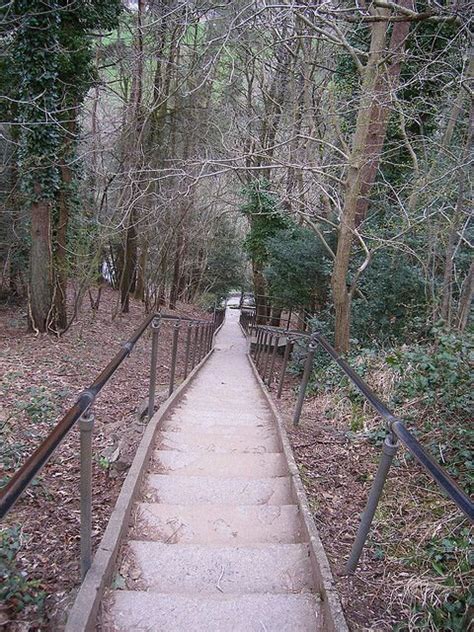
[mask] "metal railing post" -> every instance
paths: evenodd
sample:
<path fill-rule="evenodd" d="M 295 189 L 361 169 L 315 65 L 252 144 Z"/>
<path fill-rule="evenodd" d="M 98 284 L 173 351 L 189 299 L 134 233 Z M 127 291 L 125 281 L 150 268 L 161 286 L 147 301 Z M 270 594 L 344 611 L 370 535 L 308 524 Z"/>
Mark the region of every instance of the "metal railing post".
<path fill-rule="evenodd" d="M 300 386 L 298 398 L 293 419 L 293 426 L 298 426 L 302 410 L 307 387 L 312 369 L 316 347 L 314 340 L 310 339 L 308 346 L 308 351 L 305 363 L 302 380 Z"/>
<path fill-rule="evenodd" d="M 285 376 L 288 363 L 291 350 L 292 343 L 288 335 L 284 353 L 282 366 L 280 376 L 279 386 L 278 387 L 277 398 L 281 398 L 284 381 Z"/>
<path fill-rule="evenodd" d="M 211 350 L 214 346 L 215 338 L 216 327 L 214 322 L 211 322 L 211 327 L 210 342 L 210 346 Z"/>
<path fill-rule="evenodd" d="M 262 353 L 260 368 L 262 377 L 264 377 L 266 369 L 268 362 L 271 344 L 272 337 L 272 333 L 268 330 L 265 340 L 265 344 Z"/>
<path fill-rule="evenodd" d="M 170 397 L 174 390 L 174 386 L 176 370 L 177 353 L 178 345 L 179 333 L 181 325 L 181 321 L 179 319 L 175 324 L 173 330 L 172 344 L 171 367 L 170 375 L 169 392 Z"/>
<path fill-rule="evenodd" d="M 196 356 L 198 340 L 199 332 L 199 322 L 195 322 L 195 330 L 193 340 L 193 345 L 191 361 L 191 366 L 193 370 L 196 364 Z"/>
<path fill-rule="evenodd" d="M 270 366 L 269 373 L 267 377 L 267 385 L 270 386 L 272 382 L 273 374 L 275 366 L 277 351 L 278 353 L 278 345 L 280 337 L 279 333 L 277 333 L 274 337 L 273 349 Z"/>
<path fill-rule="evenodd" d="M 255 334 L 255 340 L 253 354 L 254 362 L 256 365 L 257 357 L 258 357 L 259 343 L 261 332 L 256 326 L 253 333 Z"/>
<path fill-rule="evenodd" d="M 201 322 L 200 333 L 199 342 L 199 346 L 198 363 L 200 363 L 204 355 L 204 338 L 205 324 Z"/>
<path fill-rule="evenodd" d="M 263 329 L 261 335 L 259 346 L 257 362 L 257 369 L 258 369 L 261 362 L 262 356 L 263 355 L 266 342 L 266 338 L 267 334 L 266 330 Z"/>
<path fill-rule="evenodd" d="M 206 343 L 206 355 L 210 352 L 211 348 L 211 339 L 212 341 L 211 334 L 211 324 L 207 322 L 206 329 L 206 333 L 205 337 Z"/>
<path fill-rule="evenodd" d="M 208 327 L 207 323 L 204 323 L 203 326 L 202 338 L 202 342 L 201 359 L 207 354 L 208 348 Z"/>
<path fill-rule="evenodd" d="M 94 423 L 94 417 L 89 408 L 79 420 L 80 440 L 80 559 L 81 579 L 83 581 L 92 563 L 92 434 Z"/>
<path fill-rule="evenodd" d="M 263 383 L 264 382 L 266 381 L 267 371 L 269 364 L 271 353 L 271 351 L 274 339 L 274 335 L 270 331 L 268 341 L 264 366 L 262 374 Z"/>
<path fill-rule="evenodd" d="M 258 356 L 259 347 L 261 335 L 261 330 L 256 327 L 255 328 L 255 340 L 253 354 L 255 364 L 256 364 Z"/>
<path fill-rule="evenodd" d="M 351 573 L 355 571 L 369 532 L 382 491 L 392 462 L 398 448 L 398 442 L 393 440 L 392 434 L 390 432 L 385 439 L 381 456 L 378 467 L 369 495 L 365 509 L 362 515 L 357 534 L 346 566 L 347 572 Z"/>
<path fill-rule="evenodd" d="M 265 356 L 265 351 L 267 342 L 268 332 L 265 330 L 263 330 L 260 347 L 257 362 L 257 369 L 259 369 L 263 360 L 264 354 Z"/>
<path fill-rule="evenodd" d="M 157 364 L 160 323 L 161 325 L 160 317 L 155 317 L 152 322 L 152 346 L 151 353 L 150 376 L 148 410 L 148 417 L 150 420 L 154 413 L 154 406 L 156 386 Z"/>
<path fill-rule="evenodd" d="M 186 379 L 188 374 L 188 368 L 190 352 L 192 332 L 193 328 L 193 323 L 194 322 L 190 321 L 187 327 L 186 344 L 185 350 L 184 371 L 184 379 Z"/>

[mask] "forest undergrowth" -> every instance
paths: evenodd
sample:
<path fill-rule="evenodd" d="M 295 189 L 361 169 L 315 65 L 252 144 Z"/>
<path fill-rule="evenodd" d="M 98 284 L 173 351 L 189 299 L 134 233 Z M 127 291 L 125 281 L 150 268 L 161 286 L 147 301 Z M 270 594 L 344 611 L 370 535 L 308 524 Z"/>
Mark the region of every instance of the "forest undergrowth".
<path fill-rule="evenodd" d="M 468 522 L 400 445 L 364 552 L 355 575 L 346 575 L 344 570 L 380 456 L 385 430 L 381 421 L 336 367 L 331 365 L 320 350 L 310 382 L 310 394 L 305 403 L 299 427 L 295 429 L 291 423 L 299 382 L 298 367 L 287 379 L 281 400 L 276 399 L 274 386 L 271 392 L 284 417 L 311 508 L 334 574 L 351 630 L 410 631 L 420 630 L 461 632 L 468 630 L 473 612 L 471 531 Z M 378 395 L 400 415 L 429 452 L 457 481 L 468 494 L 472 493 L 474 462 L 472 448 L 473 433 L 467 422 L 472 402 L 469 377 L 472 358 L 472 339 L 438 330 L 431 345 L 402 345 L 386 350 L 353 350 L 351 363 Z"/>
<path fill-rule="evenodd" d="M 129 314 L 117 314 L 118 292 L 103 288 L 98 311 L 92 311 L 86 304 L 68 331 L 61 338 L 26 333 L 24 309 L 13 306 L 0 310 L 0 479 L 4 482 L 25 460 L 46 436 L 61 416 L 110 360 L 145 317 L 142 303 L 131 299 Z M 12 632 L 61 629 L 80 580 L 79 560 L 79 433 L 75 427 L 4 521 L 0 537 L 0 628 Z M 95 426 L 93 436 L 93 542 L 95 548 L 99 542 L 146 425 L 146 419 L 140 418 L 137 411 L 148 392 L 151 336 L 145 334 L 94 403 Z M 172 331 L 164 325 L 160 333 L 157 387 L 157 401 L 162 402 L 167 396 Z M 189 305 L 178 304 L 175 313 L 189 316 L 204 317 L 204 311 Z M 178 355 L 177 384 L 183 377 L 184 349 L 182 344 Z"/>

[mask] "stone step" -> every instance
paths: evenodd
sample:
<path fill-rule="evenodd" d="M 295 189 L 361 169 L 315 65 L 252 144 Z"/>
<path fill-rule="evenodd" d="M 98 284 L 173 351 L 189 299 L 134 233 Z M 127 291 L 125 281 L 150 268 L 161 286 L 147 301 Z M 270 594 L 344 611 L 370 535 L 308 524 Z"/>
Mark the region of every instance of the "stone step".
<path fill-rule="evenodd" d="M 177 422 L 170 419 L 164 421 L 160 427 L 163 432 L 189 432 L 195 434 L 214 434 L 231 438 L 244 436 L 250 440 L 277 436 L 274 424 L 261 422 L 252 426 L 247 426 L 243 429 L 240 425 L 222 424 L 213 421 L 207 423 Z"/>
<path fill-rule="evenodd" d="M 171 504 L 175 503 L 184 504 L 228 504 L 237 503 L 241 505 L 279 505 L 292 503 L 291 482 L 289 477 L 266 478 L 254 479 L 196 476 L 170 476 L 158 474 L 149 474 L 146 478 L 143 499 L 150 501 Z"/>
<path fill-rule="evenodd" d="M 182 402 L 178 408 L 177 406 L 176 412 L 183 412 L 194 411 L 207 413 L 210 409 L 214 412 L 222 410 L 227 412 L 232 411 L 237 414 L 247 414 L 250 412 L 264 413 L 269 411 L 263 401 L 259 402 L 250 397 L 251 405 L 246 404 L 246 396 L 245 392 L 240 392 L 238 396 L 229 396 L 227 391 L 221 393 L 209 392 L 205 394 L 200 394 L 199 401 Z"/>
<path fill-rule="evenodd" d="M 227 546 L 168 544 L 146 541 L 129 540 L 124 557 L 127 571 L 122 573 L 127 577 L 130 567 L 133 569 L 132 579 L 128 579 L 128 588 L 144 589 L 164 593 L 198 594 L 273 593 L 298 593 L 311 591 L 313 587 L 308 545 L 304 544 L 269 544 L 238 546 Z"/>
<path fill-rule="evenodd" d="M 276 453 L 280 452 L 279 443 L 275 433 L 266 437 L 249 437 L 246 433 L 238 432 L 230 434 L 226 436 L 220 433 L 202 432 L 198 433 L 187 430 L 179 432 L 162 431 L 158 436 L 156 445 L 159 450 L 174 450 L 186 452 L 240 453 Z"/>
<path fill-rule="evenodd" d="M 229 544 L 234 546 L 252 543 L 294 543 L 302 541 L 300 516 L 296 505 L 263 505 L 258 506 L 214 505 L 175 505 L 140 503 L 137 510 L 137 516 L 131 537 L 156 541 L 172 544 Z"/>
<path fill-rule="evenodd" d="M 138 591 L 115 591 L 111 596 L 103 626 L 104 632 L 171 632 L 316 632 L 322 628 L 319 598 L 311 594 L 267 594 L 200 596 L 169 595 Z"/>
<path fill-rule="evenodd" d="M 289 474 L 283 454 L 206 454 L 183 452 L 168 450 L 155 450 L 153 454 L 153 469 L 156 473 L 198 476 L 215 476 L 255 478 L 283 476 Z"/>
<path fill-rule="evenodd" d="M 178 410 L 172 414 L 170 419 L 173 423 L 183 425 L 191 423 L 200 425 L 204 428 L 209 425 L 215 424 L 248 427 L 253 427 L 261 423 L 266 423 L 271 425 L 271 418 L 268 411 L 243 412 L 241 413 L 234 411 L 224 409 L 220 410 L 189 410 Z"/>
<path fill-rule="evenodd" d="M 251 400 L 251 405 L 264 406 L 264 401 L 256 383 L 252 381 L 252 376 L 250 380 L 245 380 L 235 383 L 235 377 L 227 377 L 223 383 L 212 384 L 212 388 L 208 388 L 209 381 L 204 379 L 202 385 L 195 381 L 187 394 L 180 402 L 179 407 L 190 404 L 194 398 L 196 404 L 199 405 L 208 398 L 211 401 L 215 401 L 220 405 L 223 401 L 218 397 L 223 395 L 228 396 L 230 402 L 238 408 L 245 410 L 249 409 L 248 399 L 243 399 L 242 394 L 246 395 Z M 199 392 L 199 402 L 193 397 L 193 392 L 196 388 Z M 222 369 L 220 370 L 215 367 L 216 372 L 223 373 Z M 231 381 L 234 381 L 232 386 Z"/>

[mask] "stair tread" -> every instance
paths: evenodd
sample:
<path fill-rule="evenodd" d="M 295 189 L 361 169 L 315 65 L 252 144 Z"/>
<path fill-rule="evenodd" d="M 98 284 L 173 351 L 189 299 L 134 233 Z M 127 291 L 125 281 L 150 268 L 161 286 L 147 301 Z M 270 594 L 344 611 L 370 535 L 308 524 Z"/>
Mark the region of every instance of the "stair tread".
<path fill-rule="evenodd" d="M 288 474 L 288 469 L 283 454 L 274 454 L 270 453 L 264 454 L 207 454 L 188 452 L 182 452 L 170 450 L 155 450 L 153 454 L 154 472 L 161 473 L 200 476 L 220 476 L 254 478 L 283 476 Z"/>
<path fill-rule="evenodd" d="M 281 453 L 276 435 L 275 434 L 264 437 L 250 437 L 240 431 L 232 435 L 225 436 L 219 433 L 198 433 L 184 430 L 179 432 L 162 431 L 158 436 L 156 447 L 160 450 L 175 450 L 185 452 L 239 453 L 252 453 L 256 454 L 267 453 Z"/>
<path fill-rule="evenodd" d="M 147 541 L 129 540 L 124 558 L 125 570 L 121 567 L 123 576 L 127 577 L 131 565 L 135 570 L 133 576 L 138 583 L 132 587 L 164 593 L 208 594 L 249 593 L 295 593 L 308 592 L 313 589 L 313 584 L 308 544 L 257 544 L 241 546 L 228 546 L 181 544 L 167 544 Z"/>
<path fill-rule="evenodd" d="M 238 545 L 248 543 L 290 543 L 301 542 L 302 534 L 299 512 L 296 505 L 191 505 L 177 505 L 150 503 L 139 503 L 137 510 L 137 517 L 133 531 L 142 539 L 146 538 L 165 543 L 205 543 Z"/>
<path fill-rule="evenodd" d="M 204 420 L 203 422 L 181 421 L 170 419 L 164 420 L 160 430 L 167 432 L 189 432 L 195 434 L 214 434 L 233 437 L 238 436 L 242 437 L 244 433 L 248 439 L 261 438 L 265 438 L 271 436 L 276 436 L 275 426 L 269 422 L 260 422 L 251 426 L 249 425 L 244 428 L 240 425 L 229 423 L 221 423 L 217 420 Z"/>
<path fill-rule="evenodd" d="M 239 427 L 243 433 L 250 428 L 266 426 L 272 428 L 270 416 L 264 415 L 242 415 L 230 414 L 227 410 L 220 412 L 207 413 L 205 412 L 200 413 L 196 412 L 192 413 L 173 414 L 163 426 L 164 429 L 168 429 L 169 424 L 185 427 L 190 424 L 196 425 L 204 429 L 210 428 L 214 425 L 230 426 Z"/>
<path fill-rule="evenodd" d="M 197 504 L 227 504 L 238 503 L 242 505 L 268 505 L 291 504 L 291 481 L 289 477 L 285 476 L 273 478 L 265 477 L 251 479 L 227 477 L 186 476 L 159 474 L 150 473 L 146 478 L 143 499 L 164 503 Z"/>
<path fill-rule="evenodd" d="M 318 596 L 310 594 L 244 594 L 240 595 L 192 596 L 160 594 L 140 591 L 115 591 L 109 596 L 103 628 L 104 632 L 128 632 L 132 630 L 139 632 L 215 632 L 307 632 L 315 632 L 321 627 L 320 605 Z"/>

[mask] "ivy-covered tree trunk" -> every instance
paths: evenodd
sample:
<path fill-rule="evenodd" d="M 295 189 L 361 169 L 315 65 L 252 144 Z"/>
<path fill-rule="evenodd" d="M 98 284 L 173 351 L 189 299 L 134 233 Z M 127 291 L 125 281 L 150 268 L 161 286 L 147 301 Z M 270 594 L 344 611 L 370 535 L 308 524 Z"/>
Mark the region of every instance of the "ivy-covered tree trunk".
<path fill-rule="evenodd" d="M 67 288 L 68 274 L 67 251 L 67 231 L 69 219 L 69 210 L 68 197 L 70 194 L 70 185 L 72 180 L 72 176 L 70 168 L 67 164 L 62 164 L 61 169 L 62 186 L 59 193 L 58 206 L 58 220 L 55 234 L 54 247 L 55 245 L 54 264 L 55 271 L 54 286 L 54 301 L 55 325 L 62 330 L 67 327 Z"/>
<path fill-rule="evenodd" d="M 45 332 L 50 326 L 54 326 L 53 293 L 53 283 L 52 214 L 55 195 L 59 185 L 59 176 L 56 160 L 60 145 L 60 137 L 56 120 L 59 109 L 59 98 L 57 80 L 59 69 L 59 30 L 60 26 L 59 3 L 51 0 L 46 7 L 42 0 L 18 1 L 13 4 L 18 22 L 13 49 L 14 74 L 18 84 L 18 118 L 21 124 L 19 138 L 18 163 L 20 185 L 28 205 L 31 224 L 31 240 L 29 286 L 29 327 L 40 332 Z"/>
<path fill-rule="evenodd" d="M 65 163 L 61 164 L 64 148 L 72 142 L 76 132 L 68 129 L 67 120 L 74 127 L 78 108 L 95 77 L 90 31 L 115 27 L 123 7 L 120 0 L 97 0 L 93 3 L 77 2 L 72 3 L 65 0 L 15 0 L 8 4 L 8 20 L 1 34 L 10 37 L 8 67 L 13 98 L 17 109 L 15 117 L 19 129 L 17 158 L 19 183 L 31 221 L 31 243 L 28 299 L 29 327 L 40 332 L 61 330 L 66 324 L 65 300 L 67 279 L 66 240 L 70 202 L 68 191 L 71 174 Z"/>
<path fill-rule="evenodd" d="M 255 295 L 257 324 L 266 324 L 270 317 L 271 306 L 267 297 L 268 292 L 267 283 L 264 273 L 264 268 L 268 258 L 267 240 L 288 226 L 287 221 L 280 211 L 277 200 L 270 191 L 268 180 L 262 180 L 251 183 L 244 191 L 248 202 L 239 210 L 249 218 L 250 230 L 245 241 L 245 248 L 251 259 Z"/>
<path fill-rule="evenodd" d="M 73 107 L 66 110 L 68 121 L 64 121 L 64 127 L 69 131 L 63 142 L 63 155 L 60 167 L 60 187 L 57 202 L 57 219 L 53 239 L 54 291 L 54 320 L 56 328 L 60 330 L 66 329 L 68 324 L 67 309 L 68 263 L 67 249 L 68 227 L 70 219 L 71 209 L 74 205 L 74 197 L 73 190 L 74 174 L 70 162 L 75 156 L 75 140 L 77 125 L 76 119 L 77 115 L 77 107 L 73 103 Z"/>
<path fill-rule="evenodd" d="M 252 268 L 254 285 L 256 309 L 256 324 L 266 324 L 268 319 L 268 313 L 267 288 L 266 280 L 260 268 L 257 264 L 253 263 Z"/>

